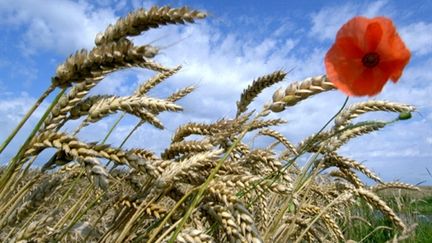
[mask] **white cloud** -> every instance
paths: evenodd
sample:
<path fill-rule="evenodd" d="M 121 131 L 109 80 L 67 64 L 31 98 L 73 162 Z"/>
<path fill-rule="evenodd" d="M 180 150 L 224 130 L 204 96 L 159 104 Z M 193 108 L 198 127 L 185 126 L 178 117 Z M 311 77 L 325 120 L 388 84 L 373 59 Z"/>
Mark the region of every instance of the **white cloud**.
<path fill-rule="evenodd" d="M 417 22 L 412 24 L 405 26 L 400 30 L 400 34 L 403 39 L 411 51 L 419 55 L 424 55 L 432 53 L 432 33 L 431 31 L 432 27 L 432 23 L 424 22 Z"/>
<path fill-rule="evenodd" d="M 22 93 L 18 95 L 7 92 L 0 92 L 0 97 L 2 97 L 0 100 L 0 127 L 3 129 L 0 129 L 0 139 L 2 143 L 10 133 L 14 129 L 21 119 L 27 112 L 34 103 L 36 99 L 30 96 L 26 93 Z M 24 126 L 20 132 L 7 148 L 0 156 L 0 162 L 3 163 L 12 157 L 12 156 L 24 141 L 26 135 L 30 133 L 32 129 L 47 107 L 47 103 L 43 103 L 34 113 L 34 115 L 30 118 L 28 123 Z"/>
<path fill-rule="evenodd" d="M 75 50 L 82 48 L 88 48 L 93 46 L 93 41 L 96 33 L 103 31 L 108 24 L 114 22 L 116 18 L 112 9 L 107 8 L 93 9 L 92 5 L 82 1 L 77 2 L 68 0 L 47 0 L 43 2 L 28 0 L 6 0 L 0 2 L 0 17 L 1 15 L 0 25 L 7 25 L 24 30 L 24 35 L 21 44 L 24 53 L 29 54 L 34 54 L 38 49 L 52 51 L 65 55 L 70 53 Z"/>
<path fill-rule="evenodd" d="M 367 4 L 363 3 L 352 2 L 348 2 L 342 5 L 336 5 L 332 7 L 327 7 L 322 9 L 316 13 L 311 14 L 312 22 L 312 27 L 310 32 L 310 36 L 314 37 L 321 41 L 334 39 L 335 36 L 338 30 L 343 24 L 356 15 L 360 15 L 368 17 L 374 17 L 378 15 L 384 15 L 390 17 L 392 14 L 389 9 L 387 5 L 387 1 L 375 1 Z"/>
<path fill-rule="evenodd" d="M 408 103 L 416 106 L 421 113 L 425 112 L 429 113 L 432 108 L 432 104 L 430 101 L 430 95 L 432 92 L 432 83 L 430 82 L 432 79 L 432 69 L 430 68 L 432 64 L 432 58 L 420 61 L 419 59 L 416 63 L 409 64 L 403 75 L 397 84 L 389 83 L 385 86 L 384 92 L 379 96 L 384 99 L 401 102 Z M 418 55 L 413 55 L 413 60 L 418 59 Z"/>

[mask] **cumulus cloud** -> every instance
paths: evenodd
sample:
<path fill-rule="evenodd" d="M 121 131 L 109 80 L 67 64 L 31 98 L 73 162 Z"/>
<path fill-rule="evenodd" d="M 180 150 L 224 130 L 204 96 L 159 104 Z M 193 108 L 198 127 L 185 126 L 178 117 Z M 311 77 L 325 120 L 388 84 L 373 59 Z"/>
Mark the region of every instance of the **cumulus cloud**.
<path fill-rule="evenodd" d="M 0 136 L 2 143 L 9 134 L 19 122 L 36 100 L 35 98 L 31 97 L 26 93 L 22 93 L 17 95 L 7 92 L 0 92 L 0 127 L 3 129 L 0 129 Z M 47 105 L 46 103 L 43 103 L 40 108 L 35 111 L 34 116 L 30 118 L 29 123 L 25 125 L 16 138 L 0 156 L 0 163 L 4 163 L 11 158 L 16 149 L 23 143 L 25 138 L 25 134 L 29 134 L 31 131 L 32 125 L 34 125 L 42 115 L 44 109 L 46 109 Z"/>
<path fill-rule="evenodd" d="M 112 9 L 108 8 L 103 8 L 93 9 L 93 6 L 83 1 L 76 2 L 67 0 L 47 0 L 43 2 L 28 0 L 6 0 L 0 2 L 0 17 L 1 15 L 0 25 L 5 25 L 24 30 L 21 45 L 24 53 L 29 54 L 33 54 L 38 50 L 53 51 L 65 55 L 70 53 L 75 50 L 82 48 L 88 48 L 92 46 L 95 34 L 103 30 L 110 23 L 114 22 L 116 17 Z"/>
<path fill-rule="evenodd" d="M 330 7 L 326 7 L 311 15 L 312 27 L 310 32 L 310 36 L 314 37 L 321 41 L 334 39 L 337 31 L 343 24 L 354 16 L 359 15 L 370 17 L 374 17 L 378 15 L 384 15 L 390 17 L 393 15 L 388 6 L 387 1 L 374 1 L 369 3 L 348 2 L 344 4 Z"/>
<path fill-rule="evenodd" d="M 402 38 L 408 43 L 408 47 L 412 50 L 411 51 L 419 55 L 424 55 L 432 53 L 432 32 L 430 31 L 432 28 L 432 23 L 424 22 L 416 22 L 418 23 L 413 23 L 403 27 L 400 32 Z"/>

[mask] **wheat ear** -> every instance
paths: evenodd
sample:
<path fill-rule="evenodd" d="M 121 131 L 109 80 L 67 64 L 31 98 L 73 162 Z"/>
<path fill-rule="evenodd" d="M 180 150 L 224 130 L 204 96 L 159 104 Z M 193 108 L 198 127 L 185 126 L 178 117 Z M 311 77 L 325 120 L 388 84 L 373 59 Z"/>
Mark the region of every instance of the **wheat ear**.
<path fill-rule="evenodd" d="M 146 56 L 149 46 L 134 46 L 132 42 L 123 39 L 116 42 L 112 42 L 94 48 L 89 52 L 83 49 L 70 56 L 65 62 L 57 67 L 56 74 L 52 79 L 52 83 L 57 86 L 62 87 L 69 86 L 73 83 L 80 82 L 90 79 L 97 79 L 105 75 L 118 70 L 131 67 L 147 67 L 149 66 L 144 64 L 148 61 Z"/>
<path fill-rule="evenodd" d="M 287 73 L 286 73 L 282 71 L 277 71 L 275 72 L 261 77 L 253 81 L 252 84 L 247 87 L 242 93 L 240 97 L 240 99 L 237 103 L 237 117 L 246 110 L 248 105 L 253 101 L 253 99 L 257 97 L 259 93 L 261 93 L 265 88 L 269 87 L 274 84 L 283 80 L 285 77 Z"/>
<path fill-rule="evenodd" d="M 135 94 L 136 96 L 140 96 L 145 94 L 151 89 L 163 81 L 172 76 L 179 71 L 182 67 L 183 66 L 179 66 L 175 68 L 170 70 L 158 73 L 157 75 L 151 78 L 142 84 L 136 89 Z"/>
<path fill-rule="evenodd" d="M 273 137 L 274 138 L 284 145 L 293 155 L 297 156 L 298 154 L 297 150 L 293 144 L 280 133 L 274 130 L 268 129 L 263 129 L 259 131 L 259 134 Z"/>
<path fill-rule="evenodd" d="M 273 102 L 271 103 L 269 108 L 274 112 L 280 112 L 284 110 L 287 106 L 293 106 L 299 102 L 313 95 L 323 92 L 335 89 L 334 85 L 324 75 L 320 76 L 308 78 L 302 81 L 291 83 L 285 90 L 281 89 L 277 90 L 273 95 Z"/>
<path fill-rule="evenodd" d="M 415 110 L 413 106 L 391 102 L 370 100 L 368 101 L 354 104 L 349 107 L 345 108 L 335 119 L 335 126 L 334 130 L 342 129 L 348 124 L 349 124 L 351 120 L 365 113 L 373 111 L 401 112 L 411 112 Z"/>
<path fill-rule="evenodd" d="M 391 219 L 392 222 L 404 231 L 408 228 L 406 226 L 403 222 L 394 212 L 388 205 L 375 194 L 372 192 L 366 189 L 362 188 L 358 188 L 353 191 L 363 198 L 369 203 L 380 210 L 382 212 Z"/>
<path fill-rule="evenodd" d="M 151 28 L 157 28 L 163 25 L 172 24 L 183 24 L 186 22 L 194 23 L 194 19 L 201 19 L 206 17 L 206 13 L 194 10 L 191 10 L 186 7 L 179 8 L 177 9 L 166 6 L 163 7 L 152 7 L 150 10 L 140 9 L 130 13 L 125 17 L 120 19 L 113 25 L 109 25 L 105 31 L 105 32 L 97 34 L 95 41 L 96 45 L 102 45 L 110 42 L 117 41 L 128 36 L 135 36 Z"/>

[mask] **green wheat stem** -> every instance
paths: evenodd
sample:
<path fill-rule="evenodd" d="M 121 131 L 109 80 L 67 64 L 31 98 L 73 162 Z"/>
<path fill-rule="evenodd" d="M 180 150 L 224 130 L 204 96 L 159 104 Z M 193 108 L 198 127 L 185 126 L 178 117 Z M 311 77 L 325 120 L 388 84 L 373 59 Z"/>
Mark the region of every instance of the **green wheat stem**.
<path fill-rule="evenodd" d="M 122 148 L 124 145 L 129 139 L 132 135 L 143 123 L 142 121 L 139 121 L 123 140 L 119 146 L 119 148 Z M 111 167 L 110 172 L 118 166 L 115 163 L 112 168 Z M 105 166 L 106 167 L 108 167 L 112 161 L 110 159 Z"/>
<path fill-rule="evenodd" d="M 9 164 L 6 170 L 2 175 L 0 179 L 0 189 L 2 192 L 6 189 L 4 186 L 6 182 L 10 179 L 12 175 L 19 165 L 19 163 L 21 160 L 24 153 L 31 141 L 39 130 L 45 120 L 49 115 L 54 106 L 56 105 L 65 92 L 67 88 L 68 87 L 65 87 L 59 92 L 53 101 L 47 109 L 44 114 L 40 119 L 39 121 L 33 129 L 31 133 L 21 147 L 19 151 Z"/>
<path fill-rule="evenodd" d="M 0 155 L 13 139 L 18 132 L 30 117 L 33 113 L 40 105 L 47 96 L 49 96 L 56 87 L 55 85 L 51 84 L 47 89 L 39 98 L 21 120 L 11 133 L 2 144 L 0 147 Z"/>
<path fill-rule="evenodd" d="M 122 119 L 123 119 L 126 114 L 127 113 L 123 112 L 114 123 L 111 127 L 110 129 L 104 138 L 101 142 L 101 144 L 105 144 L 105 143 L 109 137 L 110 137 L 114 130 L 118 125 Z"/>
<path fill-rule="evenodd" d="M 159 224 L 158 228 L 155 229 L 150 236 L 148 242 L 152 242 L 156 239 L 155 238 L 166 224 L 166 223 L 174 213 L 177 208 L 181 206 L 181 205 L 192 193 L 192 192 L 196 191 L 197 188 L 193 188 L 193 189 L 189 191 L 178 201 L 177 202 L 169 212 Z"/>
<path fill-rule="evenodd" d="M 300 236 L 296 239 L 295 243 L 299 243 L 303 239 L 305 235 L 310 229 L 315 222 L 322 217 L 322 215 L 328 211 L 334 205 L 341 202 L 341 201 L 345 201 L 349 199 L 352 195 L 351 195 L 346 192 L 345 193 L 340 195 L 329 203 L 329 204 L 322 209 L 320 210 L 319 214 L 314 217 L 312 221 L 308 223 L 307 227 L 301 232 Z"/>
<path fill-rule="evenodd" d="M 105 194 L 105 191 L 90 203 L 85 210 L 80 210 L 86 205 L 84 204 L 88 202 L 86 201 L 85 201 L 78 211 L 77 209 L 76 215 L 75 216 L 71 218 L 71 221 L 69 225 L 64 229 L 62 234 L 59 238 L 58 240 L 61 241 L 63 238 L 78 221 L 91 209 L 96 205 Z"/>
<path fill-rule="evenodd" d="M 327 126 L 342 112 L 348 102 L 349 98 L 348 96 L 347 96 L 343 104 L 336 114 L 331 117 L 324 126 L 320 129 L 306 146 L 300 152 L 299 150 L 299 155 L 295 156 L 292 160 L 296 159 L 304 153 L 308 147 L 312 145 L 315 139 L 320 133 L 324 131 Z M 276 229 L 277 225 L 278 225 L 289 206 L 290 204 L 288 199 L 285 205 L 275 218 L 274 222 L 272 223 L 270 228 L 267 232 L 264 237 L 265 241 L 267 241 L 270 236 Z M 276 176 L 275 181 L 281 175 L 280 171 Z M 287 168 L 286 166 L 282 169 L 282 174 Z"/>
<path fill-rule="evenodd" d="M 212 170 L 210 174 L 207 178 L 205 182 L 199 187 L 199 189 L 192 202 L 184 216 L 183 216 L 181 221 L 177 227 L 175 231 L 168 242 L 169 243 L 174 243 L 175 240 L 188 219 L 192 213 L 196 206 L 200 201 L 204 192 L 208 187 L 209 184 L 213 179 L 223 164 L 234 149 L 240 142 L 249 130 L 249 126 L 248 125 L 242 132 L 239 136 L 233 143 L 225 154 L 222 159 L 220 159 L 216 165 Z M 258 115 L 255 119 L 259 118 L 263 113 L 264 115 L 264 111 Z"/>

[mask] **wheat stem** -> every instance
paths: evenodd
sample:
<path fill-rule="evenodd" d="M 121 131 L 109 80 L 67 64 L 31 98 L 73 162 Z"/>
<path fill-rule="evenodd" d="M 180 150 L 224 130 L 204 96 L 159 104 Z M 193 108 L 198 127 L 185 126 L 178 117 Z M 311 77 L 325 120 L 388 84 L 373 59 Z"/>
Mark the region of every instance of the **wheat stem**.
<path fill-rule="evenodd" d="M 0 155 L 12 140 L 25 123 L 30 117 L 33 113 L 40 105 L 47 96 L 52 93 L 52 92 L 56 87 L 55 85 L 51 84 L 48 88 L 39 98 L 25 115 L 21 120 L 20 122 L 6 139 L 3 143 L 0 148 Z"/>
<path fill-rule="evenodd" d="M 242 132 L 229 148 L 228 150 L 223 157 L 224 158 L 219 159 L 218 163 L 216 165 L 212 170 L 210 174 L 205 181 L 199 188 L 199 190 L 195 196 L 192 202 L 175 231 L 168 242 L 169 243 L 174 243 L 174 241 L 177 237 L 181 230 L 184 225 L 189 218 L 192 212 L 201 199 L 204 192 L 208 187 L 209 184 L 213 179 L 221 167 L 228 158 L 231 153 L 234 149 L 240 142 L 249 130 L 250 127 L 248 125 Z M 260 117 L 263 113 L 260 113 L 255 119 L 255 120 Z"/>
<path fill-rule="evenodd" d="M 320 133 L 324 131 L 327 126 L 342 112 L 346 105 L 349 99 L 347 96 L 343 104 L 336 114 L 331 117 L 327 122 L 316 134 L 306 146 L 300 151 L 298 151 L 298 155 L 296 156 L 292 159 L 289 161 L 294 161 L 299 157 L 306 151 L 307 151 L 306 148 L 313 144 L 315 139 Z M 290 204 L 288 200 L 284 207 L 280 211 L 276 217 L 270 228 L 267 232 L 264 237 L 264 240 L 267 241 L 270 236 L 275 230 L 289 206 Z M 278 173 L 274 180 L 276 181 L 277 179 L 287 168 L 285 165 L 284 168 L 279 172 Z M 288 165 L 291 163 L 287 163 Z"/>
<path fill-rule="evenodd" d="M 301 242 L 301 241 L 305 235 L 316 221 L 320 218 L 321 218 L 323 214 L 327 212 L 333 205 L 342 202 L 340 201 L 345 201 L 352 197 L 352 194 L 346 193 L 340 195 L 325 207 L 324 208 L 320 210 L 319 214 L 314 218 L 302 232 L 298 238 L 296 239 L 295 243 L 297 243 Z"/>
<path fill-rule="evenodd" d="M 8 180 L 12 179 L 11 177 L 19 165 L 19 163 L 27 147 L 42 125 L 44 121 L 48 116 L 53 107 L 56 105 L 59 100 L 63 95 L 67 88 L 65 87 L 59 92 L 51 104 L 47 109 L 44 114 L 40 119 L 39 121 L 33 129 L 33 130 L 24 143 L 17 154 L 11 161 L 8 166 L 6 170 L 2 175 L 0 179 L 0 189 L 2 193 L 7 189 L 3 186 L 7 183 Z"/>
<path fill-rule="evenodd" d="M 159 224 L 158 228 L 155 229 L 148 240 L 148 242 L 153 242 L 155 238 L 159 233 L 165 225 L 166 223 L 174 213 L 179 206 L 192 194 L 192 192 L 196 191 L 199 188 L 193 188 L 193 189 L 189 191 L 179 200 L 177 202 L 170 211 L 165 217 Z"/>

